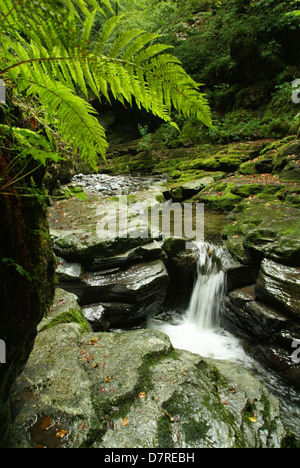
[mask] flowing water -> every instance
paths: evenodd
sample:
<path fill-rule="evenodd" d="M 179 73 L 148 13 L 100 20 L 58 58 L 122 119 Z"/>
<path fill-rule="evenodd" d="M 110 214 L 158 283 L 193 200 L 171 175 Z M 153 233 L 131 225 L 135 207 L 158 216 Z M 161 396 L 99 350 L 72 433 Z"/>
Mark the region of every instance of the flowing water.
<path fill-rule="evenodd" d="M 245 353 L 238 339 L 221 328 L 219 324 L 223 308 L 223 303 L 226 290 L 226 276 L 222 268 L 222 257 L 224 253 L 223 247 L 206 242 L 202 242 L 197 244 L 199 251 L 199 259 L 197 265 L 197 274 L 189 306 L 182 318 L 175 324 L 168 323 L 155 319 L 150 320 L 148 326 L 162 331 L 168 335 L 174 347 L 180 349 L 184 349 L 201 355 L 205 357 L 241 362 L 247 361 L 249 359 Z"/>
<path fill-rule="evenodd" d="M 282 414 L 286 426 L 290 428 L 300 443 L 300 431 L 299 427 L 300 411 L 300 397 L 298 392 L 284 382 L 273 372 L 265 368 L 246 354 L 239 339 L 230 334 L 220 327 L 220 320 L 223 310 L 223 303 L 226 292 L 226 276 L 222 268 L 223 247 L 208 242 L 198 243 L 199 255 L 196 278 L 189 305 L 183 316 L 178 318 L 175 324 L 152 318 L 149 322 L 147 327 L 162 331 L 169 336 L 174 348 L 187 350 L 200 355 L 204 357 L 229 361 L 241 364 L 257 377 L 281 402 Z"/>

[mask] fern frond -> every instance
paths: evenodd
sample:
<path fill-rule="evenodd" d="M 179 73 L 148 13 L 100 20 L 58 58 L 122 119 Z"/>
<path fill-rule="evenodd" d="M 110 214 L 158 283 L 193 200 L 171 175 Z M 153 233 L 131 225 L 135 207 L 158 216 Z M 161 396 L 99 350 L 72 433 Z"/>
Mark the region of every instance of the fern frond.
<path fill-rule="evenodd" d="M 104 159 L 106 150 L 108 146 L 104 130 L 95 116 L 96 112 L 88 102 L 75 95 L 71 90 L 60 83 L 55 83 L 47 77 L 44 77 L 43 82 L 34 79 L 30 80 L 26 92 L 27 96 L 37 96 L 45 107 L 47 113 L 51 116 L 51 120 L 56 119 L 62 138 L 69 143 L 75 148 L 79 150 L 83 158 L 95 169 L 97 168 L 99 153 Z"/>
<path fill-rule="evenodd" d="M 88 102 L 90 90 L 101 100 L 103 97 L 109 101 L 111 96 L 123 103 L 132 104 L 134 100 L 139 108 L 143 108 L 175 126 L 170 117 L 172 108 L 187 118 L 195 116 L 206 125 L 211 126 L 210 109 L 204 94 L 199 91 L 201 86 L 186 74 L 179 60 L 166 51 L 170 46 L 158 43 L 159 36 L 139 30 L 131 30 L 118 34 L 118 27 L 123 17 L 112 16 L 106 19 L 97 39 L 90 42 L 97 13 L 104 15 L 103 6 L 112 11 L 111 0 L 102 0 L 101 5 L 95 0 L 37 0 L 33 3 L 28 0 L 2 0 L 3 6 L 0 16 L 0 78 L 13 81 L 19 92 L 23 92 L 30 96 L 36 96 L 64 138 L 73 144 L 93 167 L 97 165 L 98 153 L 104 157 L 107 146 L 104 132 L 95 115 L 95 111 Z"/>

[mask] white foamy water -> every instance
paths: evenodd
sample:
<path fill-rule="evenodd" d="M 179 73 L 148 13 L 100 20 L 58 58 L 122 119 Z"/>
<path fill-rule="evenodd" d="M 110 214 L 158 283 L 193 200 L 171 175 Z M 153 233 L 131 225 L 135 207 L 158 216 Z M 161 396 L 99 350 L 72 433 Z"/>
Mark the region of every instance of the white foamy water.
<path fill-rule="evenodd" d="M 184 349 L 200 355 L 206 357 L 237 362 L 243 362 L 248 360 L 239 340 L 219 327 L 220 318 L 222 313 L 224 297 L 226 290 L 226 276 L 222 269 L 222 258 L 224 251 L 221 246 L 217 246 L 207 243 L 198 243 L 199 257 L 197 268 L 197 276 L 189 306 L 181 322 L 175 325 L 170 324 L 156 319 L 151 319 L 148 324 L 149 328 L 160 330 L 168 335 L 174 347 L 180 349 Z"/>

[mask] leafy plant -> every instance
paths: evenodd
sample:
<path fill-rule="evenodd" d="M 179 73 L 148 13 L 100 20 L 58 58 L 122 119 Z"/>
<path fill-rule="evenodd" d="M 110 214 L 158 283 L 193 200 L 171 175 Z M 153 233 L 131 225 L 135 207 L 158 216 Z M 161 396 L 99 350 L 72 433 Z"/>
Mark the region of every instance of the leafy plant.
<path fill-rule="evenodd" d="M 95 0 L 2 0 L 0 16 L 0 78 L 8 85 L 12 85 L 14 92 L 36 100 L 44 108 L 44 122 L 47 128 L 57 128 L 63 140 L 69 143 L 96 170 L 99 155 L 105 158 L 107 143 L 104 128 L 99 124 L 96 112 L 88 100 L 91 94 L 99 99 L 109 101 L 113 98 L 127 105 L 136 104 L 176 127 L 170 116 L 172 108 L 187 118 L 194 115 L 206 125 L 211 125 L 210 111 L 206 98 L 200 91 L 200 85 L 187 75 L 178 59 L 165 51 L 170 47 L 157 42 L 159 35 L 135 29 L 117 32 L 123 17 L 116 15 L 112 5 L 117 5 L 109 0 L 103 0 L 99 3 Z M 47 155 L 41 151 L 35 152 L 31 148 L 31 155 L 43 163 Z M 100 16 L 101 30 L 96 34 L 95 25 L 99 23 Z"/>

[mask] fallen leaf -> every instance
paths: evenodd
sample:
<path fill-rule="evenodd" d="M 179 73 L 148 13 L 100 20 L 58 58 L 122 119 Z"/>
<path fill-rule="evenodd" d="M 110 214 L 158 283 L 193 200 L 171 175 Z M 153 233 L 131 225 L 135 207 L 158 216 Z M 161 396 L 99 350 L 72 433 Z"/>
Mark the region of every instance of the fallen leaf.
<path fill-rule="evenodd" d="M 249 417 L 250 422 L 255 423 L 257 422 L 257 418 L 255 417 Z"/>
<path fill-rule="evenodd" d="M 111 382 L 109 376 L 107 376 L 105 380 L 105 382 Z"/>
<path fill-rule="evenodd" d="M 40 429 L 42 430 L 46 430 L 51 426 L 52 422 L 52 418 L 48 416 L 44 419 L 42 421 L 40 425 Z"/>
<path fill-rule="evenodd" d="M 129 423 L 128 417 L 127 419 L 126 417 L 121 421 L 121 425 L 124 427 L 126 427 Z"/>
<path fill-rule="evenodd" d="M 140 398 L 138 399 L 142 399 L 146 398 L 146 393 L 144 392 L 140 392 L 138 396 Z"/>
<path fill-rule="evenodd" d="M 93 345 L 101 339 L 99 338 L 95 338 L 91 339 L 91 341 L 89 343 L 89 345 Z"/>
<path fill-rule="evenodd" d="M 56 433 L 56 438 L 61 438 L 61 439 L 65 437 L 65 435 L 69 432 L 65 430 L 61 430 L 60 432 Z"/>

